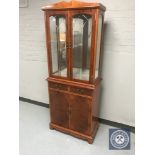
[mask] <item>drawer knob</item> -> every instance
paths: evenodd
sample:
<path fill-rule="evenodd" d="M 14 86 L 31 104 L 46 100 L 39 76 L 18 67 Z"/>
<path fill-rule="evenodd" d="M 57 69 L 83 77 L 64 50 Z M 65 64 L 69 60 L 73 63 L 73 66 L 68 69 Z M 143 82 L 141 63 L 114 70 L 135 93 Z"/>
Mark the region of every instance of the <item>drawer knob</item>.
<path fill-rule="evenodd" d="M 56 88 L 61 88 L 62 86 L 58 84 L 57 84 L 52 85 Z"/>
<path fill-rule="evenodd" d="M 82 89 L 76 89 L 77 92 L 82 93 L 85 91 Z"/>

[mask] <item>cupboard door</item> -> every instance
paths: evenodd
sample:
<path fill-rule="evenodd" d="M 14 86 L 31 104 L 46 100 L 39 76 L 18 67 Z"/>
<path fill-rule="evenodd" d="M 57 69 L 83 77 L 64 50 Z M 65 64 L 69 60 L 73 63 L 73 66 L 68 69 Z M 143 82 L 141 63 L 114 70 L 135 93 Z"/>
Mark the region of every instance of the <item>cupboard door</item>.
<path fill-rule="evenodd" d="M 51 52 L 51 62 L 50 66 L 52 66 L 51 71 L 52 71 L 52 75 L 57 76 L 63 77 L 67 77 L 68 72 L 67 67 L 68 69 L 67 58 L 68 60 L 66 44 L 67 44 L 67 15 L 65 14 L 59 15 L 61 14 L 54 14 L 49 17 L 50 29 L 50 34 Z"/>
<path fill-rule="evenodd" d="M 76 13 L 72 15 L 72 71 L 73 79 L 75 79 L 89 81 L 90 63 L 91 48 L 92 30 L 92 16 L 84 13 Z"/>
<path fill-rule="evenodd" d="M 69 128 L 69 108 L 68 95 L 60 92 L 55 91 L 51 91 L 50 96 L 50 106 L 52 121 L 52 123 L 59 125 L 66 128 Z"/>
<path fill-rule="evenodd" d="M 75 130 L 73 131 L 77 131 L 84 134 L 89 134 L 90 128 L 90 106 L 91 100 L 87 98 L 79 96 L 73 95 L 69 98 L 71 98 L 70 107 L 70 129 Z"/>

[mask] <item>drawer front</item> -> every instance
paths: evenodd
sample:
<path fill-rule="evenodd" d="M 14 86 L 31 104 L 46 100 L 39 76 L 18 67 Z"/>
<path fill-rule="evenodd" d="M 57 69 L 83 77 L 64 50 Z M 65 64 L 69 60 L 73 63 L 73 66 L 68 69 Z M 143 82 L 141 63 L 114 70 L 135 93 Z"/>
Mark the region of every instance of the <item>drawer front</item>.
<path fill-rule="evenodd" d="M 49 82 L 49 88 L 54 88 L 52 89 L 67 91 L 68 93 L 70 93 L 68 92 L 77 94 L 81 95 L 92 96 L 93 94 L 93 90 L 85 88 L 78 87 L 74 86 L 71 86 L 64 84 L 53 82 Z"/>
<path fill-rule="evenodd" d="M 70 90 L 71 92 L 79 94 L 84 95 L 92 96 L 93 91 L 88 89 L 77 87 L 70 87 Z"/>
<path fill-rule="evenodd" d="M 55 89 L 68 91 L 68 86 L 63 84 L 56 83 L 52 82 L 50 82 L 49 85 L 49 87 Z"/>

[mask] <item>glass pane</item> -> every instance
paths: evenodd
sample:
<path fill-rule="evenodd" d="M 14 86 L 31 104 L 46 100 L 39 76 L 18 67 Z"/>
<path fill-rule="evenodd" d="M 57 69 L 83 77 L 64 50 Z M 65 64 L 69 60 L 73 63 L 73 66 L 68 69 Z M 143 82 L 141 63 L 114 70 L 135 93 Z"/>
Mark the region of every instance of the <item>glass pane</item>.
<path fill-rule="evenodd" d="M 89 78 L 90 62 L 91 45 L 91 41 L 92 23 L 92 17 L 89 15 L 80 14 L 73 17 L 73 31 L 72 29 L 73 35 L 73 48 L 72 52 L 73 56 L 73 77 L 74 79 L 87 80 L 88 82 Z"/>
<path fill-rule="evenodd" d="M 51 16 L 50 19 L 51 42 L 52 60 L 52 74 L 55 75 L 60 76 L 67 77 L 67 67 L 66 50 L 66 21 L 64 16 L 56 15 L 58 16 Z"/>
<path fill-rule="evenodd" d="M 99 68 L 99 64 L 100 50 L 101 37 L 102 29 L 102 15 L 99 15 L 98 23 L 98 27 L 97 40 L 97 46 L 96 59 L 96 64 L 95 77 L 96 79 L 98 76 Z"/>

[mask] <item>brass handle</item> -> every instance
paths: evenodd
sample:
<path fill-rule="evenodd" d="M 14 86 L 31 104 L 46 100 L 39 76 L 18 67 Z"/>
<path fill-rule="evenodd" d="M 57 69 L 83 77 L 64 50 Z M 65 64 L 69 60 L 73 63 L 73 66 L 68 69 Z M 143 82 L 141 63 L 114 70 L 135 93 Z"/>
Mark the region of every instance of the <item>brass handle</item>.
<path fill-rule="evenodd" d="M 84 90 L 82 89 L 76 89 L 76 91 L 80 93 L 84 93 Z"/>
<path fill-rule="evenodd" d="M 68 46 L 68 43 L 66 43 L 66 48 L 70 48 Z"/>
<path fill-rule="evenodd" d="M 60 88 L 63 86 L 59 85 L 56 87 Z"/>
<path fill-rule="evenodd" d="M 59 86 L 57 84 L 53 84 L 54 88 L 55 87 Z"/>
<path fill-rule="evenodd" d="M 67 43 L 66 44 L 66 48 L 72 48 L 72 46 L 71 42 Z"/>
<path fill-rule="evenodd" d="M 72 45 L 70 41 L 69 46 L 69 48 L 72 48 Z"/>
<path fill-rule="evenodd" d="M 81 93 L 84 93 L 84 90 L 81 90 Z"/>
<path fill-rule="evenodd" d="M 67 112 L 68 115 L 71 115 L 71 111 L 70 108 Z"/>
<path fill-rule="evenodd" d="M 58 88 L 61 88 L 62 86 L 58 84 L 53 85 Z"/>

